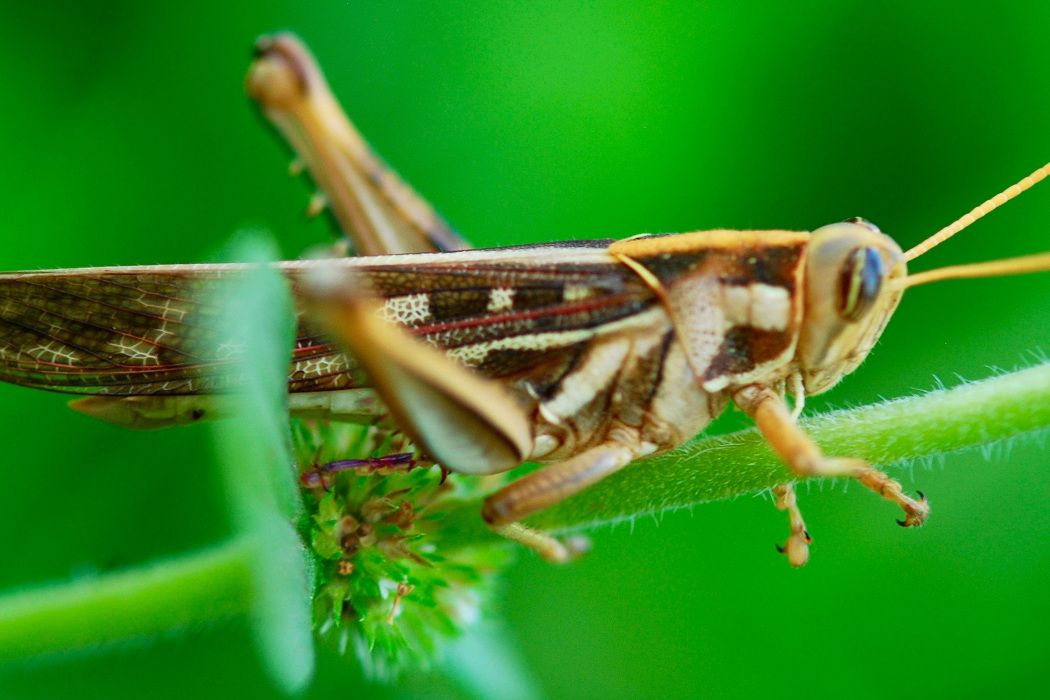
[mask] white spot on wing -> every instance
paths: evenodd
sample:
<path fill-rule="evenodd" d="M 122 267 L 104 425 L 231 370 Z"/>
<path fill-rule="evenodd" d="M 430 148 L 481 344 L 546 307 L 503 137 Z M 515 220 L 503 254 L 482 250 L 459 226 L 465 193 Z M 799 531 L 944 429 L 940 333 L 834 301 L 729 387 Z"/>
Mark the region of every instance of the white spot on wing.
<path fill-rule="evenodd" d="M 156 346 L 145 341 L 121 336 L 117 340 L 108 342 L 107 346 L 113 348 L 114 355 L 124 357 L 128 363 L 143 365 L 160 365 Z"/>
<path fill-rule="evenodd" d="M 487 310 L 490 312 L 496 312 L 511 309 L 513 305 L 513 300 L 515 289 L 511 287 L 499 287 L 491 290 Z"/>
<path fill-rule="evenodd" d="M 216 350 L 216 356 L 220 359 L 228 359 L 242 355 L 245 349 L 243 343 L 235 339 L 229 339 L 220 345 Z"/>
<path fill-rule="evenodd" d="M 34 347 L 27 350 L 27 354 L 38 360 L 58 364 L 76 364 L 76 354 L 69 348 L 63 344 L 55 340 L 50 340 L 45 344 Z"/>
<path fill-rule="evenodd" d="M 418 293 L 409 295 L 391 297 L 386 299 L 380 310 L 381 317 L 386 321 L 410 326 L 426 322 L 431 318 L 428 293 Z"/>
<path fill-rule="evenodd" d="M 578 285 L 570 284 L 565 286 L 563 294 L 563 300 L 567 302 L 578 301 L 587 298 L 591 292 L 590 288 L 584 285 Z"/>

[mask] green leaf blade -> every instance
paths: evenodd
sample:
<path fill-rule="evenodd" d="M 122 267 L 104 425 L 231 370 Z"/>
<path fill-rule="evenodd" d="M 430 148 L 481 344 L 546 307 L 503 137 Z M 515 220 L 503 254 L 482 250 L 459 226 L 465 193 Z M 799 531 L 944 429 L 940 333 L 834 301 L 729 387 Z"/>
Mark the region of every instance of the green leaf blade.
<path fill-rule="evenodd" d="M 231 510 L 231 520 L 237 536 L 252 543 L 250 616 L 255 644 L 275 682 L 289 694 L 303 690 L 312 676 L 315 656 L 310 615 L 312 572 L 304 549 L 292 522 L 302 511 L 287 406 L 287 372 L 294 339 L 295 315 L 288 281 L 271 263 L 278 258 L 273 242 L 256 235 L 243 237 L 233 248 L 233 258 L 253 265 L 224 292 L 230 296 L 218 304 L 226 311 L 220 321 L 224 337 L 232 338 L 244 350 L 239 360 L 241 381 L 235 418 L 214 425 L 215 444 Z"/>

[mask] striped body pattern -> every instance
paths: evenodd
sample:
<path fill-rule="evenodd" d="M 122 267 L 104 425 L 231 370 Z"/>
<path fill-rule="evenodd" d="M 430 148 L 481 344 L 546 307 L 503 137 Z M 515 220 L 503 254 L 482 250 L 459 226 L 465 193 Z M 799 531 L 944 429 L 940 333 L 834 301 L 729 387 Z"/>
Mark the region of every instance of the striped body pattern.
<path fill-rule="evenodd" d="M 296 299 L 298 326 L 288 372 L 289 408 L 292 416 L 371 423 L 386 415 L 429 462 L 463 474 L 494 474 L 531 460 L 547 463 L 485 498 L 481 516 L 493 530 L 560 562 L 576 556 L 571 548 L 522 524 L 524 518 L 585 489 L 640 457 L 673 449 L 698 433 L 731 401 L 753 420 L 762 436 L 796 476 L 849 477 L 904 509 L 906 527 L 921 526 L 930 512 L 925 497 L 909 498 L 898 483 L 860 459 L 826 456 L 797 423 L 806 396 L 824 392 L 857 367 L 872 349 L 908 287 L 937 280 L 1050 270 L 1050 254 L 908 274 L 906 264 L 1047 176 L 1050 165 L 1039 169 L 907 252 L 870 222 L 858 217 L 807 232 L 717 230 L 471 250 L 417 193 L 381 162 L 339 107 L 312 56 L 294 36 L 281 34 L 260 39 L 245 87 L 309 168 L 345 237 L 332 251 L 339 257 L 355 249 L 365 257 L 277 263 Z M 224 417 L 230 411 L 245 343 L 223 321 L 238 312 L 225 287 L 248 268 L 235 264 L 96 268 L 0 273 L 0 381 L 82 396 L 71 407 L 127 428 L 151 429 Z M 792 533 L 782 550 L 795 567 L 806 563 L 810 539 L 789 482 L 775 488 L 777 508 L 787 511 Z"/>
<path fill-rule="evenodd" d="M 760 376 L 784 377 L 789 371 L 802 311 L 798 297 L 807 233 L 710 231 L 683 234 L 522 246 L 497 249 L 279 263 L 295 289 L 312 266 L 343 266 L 366 280 L 381 304 L 378 313 L 412 335 L 444 350 L 449 357 L 504 385 L 532 418 L 536 443 L 533 458 L 562 459 L 600 441 L 615 423 L 641 430 L 645 452 L 668 449 L 693 436 L 726 406 L 729 388 Z M 62 392 L 120 397 L 166 397 L 206 406 L 208 394 L 221 394 L 237 385 L 232 363 L 239 351 L 239 339 L 218 336 L 213 319 L 222 316 L 221 283 L 244 268 L 234 264 L 79 269 L 0 274 L 0 380 Z M 318 396 L 367 390 L 367 382 L 353 362 L 302 314 L 288 376 L 293 408 L 329 405 Z M 658 290 L 612 253 L 628 253 L 660 281 Z"/>

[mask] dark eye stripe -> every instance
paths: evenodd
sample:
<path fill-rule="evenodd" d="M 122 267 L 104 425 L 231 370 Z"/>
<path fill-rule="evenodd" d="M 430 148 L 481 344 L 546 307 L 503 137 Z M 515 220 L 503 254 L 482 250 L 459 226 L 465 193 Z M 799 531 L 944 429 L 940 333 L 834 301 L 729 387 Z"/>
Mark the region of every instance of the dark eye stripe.
<path fill-rule="evenodd" d="M 840 300 L 839 311 L 844 320 L 856 321 L 870 309 L 879 293 L 883 276 L 883 265 L 881 257 L 876 249 L 864 246 L 853 251 L 847 260 L 840 274 Z"/>

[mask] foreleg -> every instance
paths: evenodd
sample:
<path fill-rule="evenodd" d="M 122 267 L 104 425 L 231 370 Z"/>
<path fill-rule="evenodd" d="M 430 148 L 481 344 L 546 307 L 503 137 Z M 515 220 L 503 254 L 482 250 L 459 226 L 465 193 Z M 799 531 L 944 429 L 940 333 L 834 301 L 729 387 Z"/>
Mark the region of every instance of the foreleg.
<path fill-rule="evenodd" d="M 904 527 L 921 526 L 929 515 L 929 506 L 923 493 L 917 501 L 905 495 L 899 483 L 860 459 L 825 456 L 817 445 L 794 421 L 783 399 L 770 388 L 754 385 L 738 390 L 733 397 L 734 402 L 751 418 L 775 452 L 800 476 L 813 477 L 846 477 L 855 479 L 874 492 L 899 505 L 905 512 L 905 519 L 897 522 Z"/>

